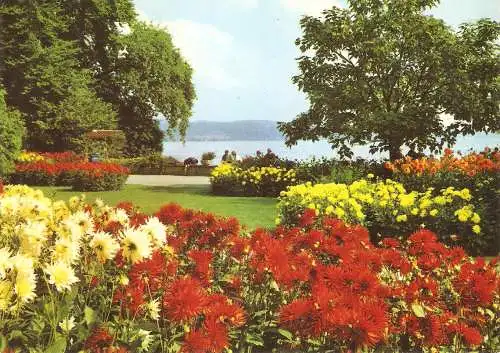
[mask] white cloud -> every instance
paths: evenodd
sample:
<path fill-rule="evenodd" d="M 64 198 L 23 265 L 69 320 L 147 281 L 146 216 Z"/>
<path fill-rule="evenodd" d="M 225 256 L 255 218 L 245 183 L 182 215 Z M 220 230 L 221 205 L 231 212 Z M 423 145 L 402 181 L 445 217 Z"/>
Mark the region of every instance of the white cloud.
<path fill-rule="evenodd" d="M 323 10 L 328 9 L 334 6 L 341 6 L 338 0 L 280 0 L 281 5 L 286 9 L 293 11 L 301 15 L 310 15 L 317 16 L 321 14 Z"/>
<path fill-rule="evenodd" d="M 194 69 L 195 80 L 213 89 L 225 90 L 243 86 L 246 81 L 244 76 L 248 73 L 241 66 L 243 62 L 249 60 L 244 48 L 240 47 L 235 41 L 232 35 L 219 29 L 213 25 L 200 23 L 182 19 L 160 23 L 171 33 L 174 43 L 180 50 L 182 54 L 188 61 Z"/>

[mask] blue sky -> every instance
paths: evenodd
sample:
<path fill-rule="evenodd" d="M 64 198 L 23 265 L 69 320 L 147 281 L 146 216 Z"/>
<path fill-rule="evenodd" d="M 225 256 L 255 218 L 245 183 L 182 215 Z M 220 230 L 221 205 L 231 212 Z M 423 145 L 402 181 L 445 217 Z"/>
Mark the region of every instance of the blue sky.
<path fill-rule="evenodd" d="M 175 44 L 194 69 L 194 80 L 198 98 L 195 104 L 192 120 L 204 120 L 223 121 L 257 119 L 284 121 L 292 120 L 297 114 L 307 109 L 307 101 L 292 83 L 290 78 L 297 72 L 296 57 L 300 54 L 293 42 L 300 36 L 299 19 L 304 14 L 318 14 L 327 7 L 345 5 L 345 0 L 135 0 L 136 8 L 141 17 L 165 27 L 172 35 Z M 500 18 L 500 0 L 442 0 L 440 5 L 431 11 L 434 16 L 442 18 L 453 26 L 484 17 Z"/>

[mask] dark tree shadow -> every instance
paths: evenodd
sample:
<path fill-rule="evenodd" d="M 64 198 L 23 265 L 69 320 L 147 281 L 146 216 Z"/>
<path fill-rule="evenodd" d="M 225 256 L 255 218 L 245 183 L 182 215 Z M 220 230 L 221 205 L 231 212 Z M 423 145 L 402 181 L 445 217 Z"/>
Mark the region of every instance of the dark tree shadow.
<path fill-rule="evenodd" d="M 186 185 L 178 184 L 180 185 L 158 186 L 154 186 L 140 185 L 138 189 L 141 190 L 151 192 L 164 192 L 176 194 L 186 194 L 186 193 L 198 195 L 211 195 L 210 185 Z"/>

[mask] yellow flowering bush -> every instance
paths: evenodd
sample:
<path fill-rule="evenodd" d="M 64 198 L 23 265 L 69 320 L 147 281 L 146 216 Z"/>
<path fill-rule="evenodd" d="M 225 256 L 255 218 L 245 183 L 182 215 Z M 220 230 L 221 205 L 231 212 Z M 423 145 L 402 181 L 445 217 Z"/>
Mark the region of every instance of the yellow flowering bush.
<path fill-rule="evenodd" d="M 291 185 L 297 184 L 297 175 L 295 169 L 288 169 L 280 167 L 264 166 L 253 166 L 247 169 L 244 169 L 232 163 L 223 163 L 212 170 L 210 178 L 212 186 L 213 192 L 217 194 L 232 195 L 265 196 L 275 196 L 279 195 L 280 191 L 284 190 Z"/>
<path fill-rule="evenodd" d="M 35 152 L 22 151 L 15 161 L 19 162 L 24 163 L 36 162 L 45 161 L 45 157 L 39 153 Z"/>
<path fill-rule="evenodd" d="M 82 335 L 90 335 L 94 312 L 91 308 L 89 285 L 92 278 L 109 279 L 109 285 L 117 286 L 115 257 L 120 251 L 125 263 L 132 265 L 151 257 L 153 251 L 163 251 L 166 246 L 166 227 L 154 217 L 148 219 L 146 223 L 134 228 L 124 210 L 107 207 L 100 200 L 89 210 L 80 197 L 72 198 L 68 204 L 62 201 L 54 201 L 44 196 L 42 191 L 16 185 L 5 187 L 0 196 L 0 313 L 2 320 L 0 324 L 0 339 L 6 334 L 7 341 L 20 341 L 31 347 L 38 347 L 37 352 L 55 351 L 63 352 L 69 337 L 61 333 L 61 322 L 74 322 L 76 316 L 87 323 L 80 322 Z M 94 221 L 96 216 L 103 217 L 107 222 L 122 224 L 123 230 L 118 237 L 106 231 L 98 230 Z M 93 303 L 109 306 L 111 297 L 101 303 Z M 50 351 L 55 344 L 63 349 Z"/>
<path fill-rule="evenodd" d="M 279 212 L 277 223 L 296 225 L 299 221 L 300 217 L 306 209 L 313 209 L 319 217 L 335 217 L 352 224 L 359 224 L 369 227 L 373 241 L 377 241 L 379 237 L 392 236 L 411 233 L 416 228 L 423 227 L 433 230 L 441 235 L 441 240 L 451 244 L 461 244 L 474 253 L 474 244 L 481 239 L 481 218 L 471 202 L 473 197 L 468 189 L 457 190 L 452 187 L 440 190 L 429 188 L 424 192 L 407 191 L 402 184 L 389 179 L 376 182 L 362 179 L 349 184 L 315 184 L 307 183 L 290 187 L 287 191 L 281 192 L 278 206 Z"/>

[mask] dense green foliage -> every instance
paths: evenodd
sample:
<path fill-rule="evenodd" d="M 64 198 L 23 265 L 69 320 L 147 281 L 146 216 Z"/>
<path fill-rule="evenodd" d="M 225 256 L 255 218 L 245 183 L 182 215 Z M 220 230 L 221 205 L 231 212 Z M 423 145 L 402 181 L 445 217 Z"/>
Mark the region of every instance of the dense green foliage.
<path fill-rule="evenodd" d="M 82 140 L 81 149 L 77 150 L 76 152 L 89 156 L 96 155 L 101 160 L 112 158 L 122 158 L 126 142 L 126 138 L 123 132 L 115 129 L 112 133 L 107 133 L 99 135 L 98 133 L 86 134 Z"/>
<path fill-rule="evenodd" d="M 108 161 L 113 163 L 117 163 L 126 167 L 130 169 L 131 174 L 156 175 L 160 175 L 165 173 L 161 172 L 166 168 L 176 166 L 183 166 L 181 162 L 172 157 L 164 156 L 157 154 L 151 154 L 146 156 L 131 158 L 125 158 L 109 159 Z"/>
<path fill-rule="evenodd" d="M 7 103 L 21 112 L 28 128 L 27 148 L 50 151 L 61 151 L 81 147 L 79 137 L 85 130 L 122 128 L 127 138 L 127 153 L 132 155 L 161 150 L 163 135 L 156 119 L 160 115 L 166 118 L 170 129 L 177 129 L 184 136 L 195 95 L 191 79 L 191 69 L 173 45 L 169 34 L 164 30 L 137 21 L 132 1 L 126 0 L 109 1 L 105 0 L 63 1 L 56 0 L 46 1 L 30 0 L 24 1 L 6 0 L 0 9 L 2 28 L 0 39 L 0 50 L 5 65 L 0 65 L 0 76 L 7 90 Z"/>
<path fill-rule="evenodd" d="M 310 102 L 309 112 L 300 114 L 293 122 L 279 124 L 286 136 L 288 144 L 295 144 L 299 139 L 314 140 L 325 138 L 344 156 L 352 156 L 351 145 L 356 144 L 371 144 L 371 151 L 389 151 L 392 160 L 401 156 L 400 148 L 405 145 L 416 151 L 425 149 L 440 150 L 447 143 L 453 143 L 459 133 L 471 133 L 475 131 L 497 131 L 499 127 L 500 86 L 499 82 L 500 64 L 498 46 L 500 27 L 498 22 L 484 19 L 472 24 L 463 24 L 457 32 L 440 20 L 425 14 L 426 10 L 440 2 L 435 0 L 414 1 L 398 0 L 350 0 L 348 8 L 343 9 L 335 7 L 325 12 L 322 18 L 306 16 L 301 21 L 303 35 L 296 43 L 304 54 L 299 59 L 300 74 L 293 79 L 300 90 L 307 94 Z M 444 113 L 453 116 L 454 122 L 447 126 L 440 117 Z"/>
<path fill-rule="evenodd" d="M 4 97 L 4 90 L 0 85 L 0 176 L 7 174 L 12 171 L 14 165 L 14 161 L 20 151 L 24 132 L 24 127 L 19 112 L 7 108 Z"/>
<path fill-rule="evenodd" d="M 116 128 L 116 114 L 113 110 L 111 104 L 105 103 L 98 99 L 94 93 L 87 89 L 82 88 L 73 90 L 55 109 L 55 118 L 51 120 L 48 126 L 53 132 L 52 142 L 57 149 L 68 150 L 78 152 L 86 152 L 86 143 L 85 133 L 96 129 L 112 129 Z"/>
<path fill-rule="evenodd" d="M 127 136 L 127 154 L 134 156 L 155 152 L 161 152 L 163 136 L 158 123 L 154 118 L 160 113 L 166 118 L 171 132 L 175 127 L 183 137 L 187 128 L 188 118 L 191 114 L 191 109 L 195 96 L 194 89 L 191 80 L 192 70 L 180 55 L 173 45 L 170 35 L 162 29 L 142 23 L 137 23 L 132 28 L 132 33 L 121 38 L 121 43 L 127 52 L 119 62 L 115 79 L 116 87 L 121 95 L 116 98 L 120 101 L 119 109 L 121 118 L 119 124 Z"/>

